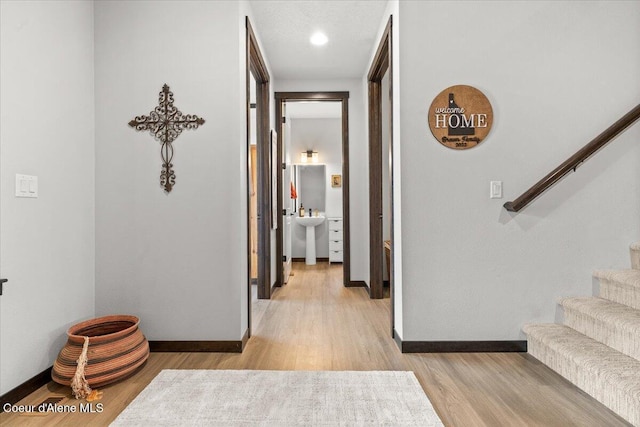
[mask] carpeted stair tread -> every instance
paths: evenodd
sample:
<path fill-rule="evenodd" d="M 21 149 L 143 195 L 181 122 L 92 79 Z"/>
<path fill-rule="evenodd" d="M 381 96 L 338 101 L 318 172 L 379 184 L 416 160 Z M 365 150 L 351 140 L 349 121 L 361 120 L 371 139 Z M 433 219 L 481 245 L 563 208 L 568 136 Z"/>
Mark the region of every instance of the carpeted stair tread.
<path fill-rule="evenodd" d="M 598 270 L 593 273 L 593 277 L 600 281 L 600 297 L 626 305 L 640 310 L 640 270 L 629 269 L 627 270 Z"/>
<path fill-rule="evenodd" d="M 526 335 L 537 339 L 552 349 L 566 356 L 575 363 L 586 369 L 600 373 L 606 373 L 605 377 L 626 385 L 625 389 L 634 392 L 640 403 L 640 362 L 578 332 L 568 326 L 556 324 L 526 324 L 523 329 Z M 607 361 L 606 365 L 601 362 Z"/>
<path fill-rule="evenodd" d="M 626 285 L 632 287 L 637 288 L 640 292 L 640 270 L 630 269 L 626 269 L 624 270 L 598 270 L 594 271 L 593 276 L 594 277 L 601 280 L 606 280 Z"/>
<path fill-rule="evenodd" d="M 564 310 L 565 324 L 579 332 L 633 358 L 640 360 L 640 311 L 633 308 L 604 299 L 595 297 L 576 297 L 560 299 L 560 304 Z"/>
<path fill-rule="evenodd" d="M 640 310 L 635 309 L 625 305 L 597 297 L 572 297 L 570 298 L 562 298 L 559 303 L 565 308 L 577 310 L 593 318 L 607 322 L 613 322 L 620 326 L 631 328 L 640 333 Z"/>
<path fill-rule="evenodd" d="M 633 424 L 640 427 L 640 361 L 625 355 L 564 325 L 550 324 L 530 324 L 523 327 L 523 331 L 527 334 L 530 354 L 573 383 Z"/>

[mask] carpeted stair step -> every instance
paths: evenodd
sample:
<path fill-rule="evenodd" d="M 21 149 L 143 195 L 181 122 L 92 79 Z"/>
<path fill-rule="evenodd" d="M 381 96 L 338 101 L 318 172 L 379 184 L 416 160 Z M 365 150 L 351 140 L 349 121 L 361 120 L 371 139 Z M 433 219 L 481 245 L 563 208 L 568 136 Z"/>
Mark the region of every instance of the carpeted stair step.
<path fill-rule="evenodd" d="M 565 298 L 559 301 L 564 310 L 564 324 L 583 334 L 635 359 L 640 360 L 640 311 L 627 306 L 597 297 L 577 297 L 575 298 Z"/>
<path fill-rule="evenodd" d="M 635 308 L 640 310 L 640 270 L 635 270 L 601 270 L 593 272 L 593 277 L 599 279 L 600 285 L 600 297 Z"/>
<path fill-rule="evenodd" d="M 630 246 L 631 264 L 633 269 L 640 270 L 640 243 L 636 243 L 631 245 Z"/>
<path fill-rule="evenodd" d="M 524 326 L 523 330 L 528 336 L 528 353 L 545 364 L 634 425 L 640 427 L 640 361 L 627 356 L 564 325 L 550 324 L 533 324 Z"/>

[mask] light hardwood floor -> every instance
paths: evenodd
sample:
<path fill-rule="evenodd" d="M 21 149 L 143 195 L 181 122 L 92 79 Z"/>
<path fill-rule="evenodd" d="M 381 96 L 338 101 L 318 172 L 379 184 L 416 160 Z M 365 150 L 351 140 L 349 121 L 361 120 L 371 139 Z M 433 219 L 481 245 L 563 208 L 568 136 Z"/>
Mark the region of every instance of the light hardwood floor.
<path fill-rule="evenodd" d="M 389 300 L 370 300 L 364 288 L 343 288 L 341 266 L 322 264 L 311 266 L 295 263 L 294 274 L 286 286 L 276 291 L 272 299 L 254 304 L 253 335 L 242 354 L 207 353 L 153 353 L 142 370 L 129 380 L 103 388 L 104 412 L 97 414 L 51 414 L 41 417 L 0 414 L 1 425 L 101 426 L 109 424 L 162 369 L 255 369 L 278 370 L 409 370 L 415 373 L 441 419 L 448 426 L 623 426 L 629 425 L 602 405 L 526 354 L 510 353 L 444 354 L 402 354 L 389 335 Z M 67 389 L 52 383 L 23 399 L 22 404 L 36 404 L 54 393 L 71 395 Z M 275 405 L 287 396 L 271 396 Z M 65 403 L 79 405 L 71 397 Z"/>

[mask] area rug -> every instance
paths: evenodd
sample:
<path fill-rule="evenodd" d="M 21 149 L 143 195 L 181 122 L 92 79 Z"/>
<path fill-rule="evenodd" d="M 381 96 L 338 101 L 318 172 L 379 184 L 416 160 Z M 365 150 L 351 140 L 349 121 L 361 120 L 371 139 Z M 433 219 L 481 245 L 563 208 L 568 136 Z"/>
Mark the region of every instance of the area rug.
<path fill-rule="evenodd" d="M 112 426 L 363 426 L 443 426 L 413 372 L 377 371 L 265 371 L 243 370 L 163 370 L 113 422 Z"/>

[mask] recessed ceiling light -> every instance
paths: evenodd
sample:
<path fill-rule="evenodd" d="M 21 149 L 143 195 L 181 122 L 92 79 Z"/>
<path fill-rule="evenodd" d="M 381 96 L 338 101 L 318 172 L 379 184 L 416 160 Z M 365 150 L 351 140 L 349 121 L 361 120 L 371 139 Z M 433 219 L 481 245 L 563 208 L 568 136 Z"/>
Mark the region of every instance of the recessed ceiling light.
<path fill-rule="evenodd" d="M 316 32 L 311 36 L 310 41 L 313 45 L 320 46 L 324 45 L 328 42 L 328 38 L 327 37 L 324 33 L 320 32 Z"/>

